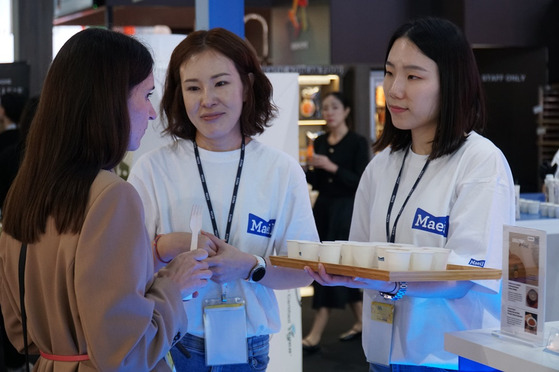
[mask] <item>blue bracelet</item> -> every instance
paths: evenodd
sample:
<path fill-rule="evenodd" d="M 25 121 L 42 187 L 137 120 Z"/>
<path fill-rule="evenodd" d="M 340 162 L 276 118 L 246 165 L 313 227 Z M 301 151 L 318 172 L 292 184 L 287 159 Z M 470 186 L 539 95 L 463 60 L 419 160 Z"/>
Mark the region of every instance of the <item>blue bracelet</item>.
<path fill-rule="evenodd" d="M 385 299 L 393 301 L 396 301 L 400 299 L 405 295 L 407 288 L 407 282 L 397 282 L 397 285 L 395 289 L 397 291 L 392 293 L 386 292 L 384 292 L 380 291 L 379 294 Z"/>

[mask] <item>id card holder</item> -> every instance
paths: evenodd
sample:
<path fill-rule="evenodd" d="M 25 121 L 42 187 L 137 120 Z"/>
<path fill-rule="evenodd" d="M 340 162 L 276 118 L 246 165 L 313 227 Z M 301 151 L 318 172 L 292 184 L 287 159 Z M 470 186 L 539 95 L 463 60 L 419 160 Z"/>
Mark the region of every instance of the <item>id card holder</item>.
<path fill-rule="evenodd" d="M 204 301 L 204 311 L 205 349 L 206 365 L 213 366 L 231 364 L 243 364 L 248 362 L 247 327 L 245 302 L 242 298 L 237 297 L 231 298 L 208 299 Z"/>
<path fill-rule="evenodd" d="M 369 348 L 368 359 L 372 362 L 378 364 L 389 365 L 393 333 L 393 325 L 395 309 L 394 304 L 378 295 L 376 295 L 370 302 L 370 314 L 372 330 L 372 334 L 381 336 L 382 342 L 378 342 L 374 343 L 374 347 Z"/>

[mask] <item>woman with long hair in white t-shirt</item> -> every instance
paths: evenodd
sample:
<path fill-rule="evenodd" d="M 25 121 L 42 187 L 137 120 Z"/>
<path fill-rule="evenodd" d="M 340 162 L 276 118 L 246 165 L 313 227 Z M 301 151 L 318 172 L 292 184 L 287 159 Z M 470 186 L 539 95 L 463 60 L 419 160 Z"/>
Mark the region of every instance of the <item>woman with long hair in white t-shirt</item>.
<path fill-rule="evenodd" d="M 485 115 L 482 85 L 471 47 L 457 26 L 443 19 L 424 18 L 402 25 L 391 38 L 386 56 L 384 88 L 388 112 L 383 133 L 373 147 L 378 153 L 365 170 L 357 191 L 349 240 L 406 243 L 420 246 L 443 247 L 450 251 L 449 263 L 466 266 L 501 268 L 503 225 L 514 223 L 514 188 L 510 168 L 502 152 L 488 140 L 479 134 L 483 128 Z M 307 272 L 323 285 L 341 285 L 364 289 L 363 345 L 371 371 L 424 371 L 458 369 L 458 357 L 444 350 L 443 340 L 445 332 L 499 326 L 500 310 L 500 280 L 420 282 L 398 283 L 330 275 L 320 266 L 317 273 L 306 267 Z M 377 311 L 380 307 L 393 313 L 393 323 L 386 322 Z"/>

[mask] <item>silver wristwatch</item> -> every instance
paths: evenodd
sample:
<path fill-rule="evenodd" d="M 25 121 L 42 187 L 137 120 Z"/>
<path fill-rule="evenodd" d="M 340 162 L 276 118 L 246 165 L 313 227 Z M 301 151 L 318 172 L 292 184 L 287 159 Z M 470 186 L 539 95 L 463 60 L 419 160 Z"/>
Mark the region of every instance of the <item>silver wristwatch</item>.
<path fill-rule="evenodd" d="M 266 262 L 264 258 L 260 256 L 256 255 L 254 255 L 257 261 L 256 265 L 253 267 L 249 273 L 248 277 L 246 280 L 249 282 L 255 283 L 259 281 L 265 276 L 266 272 Z"/>
<path fill-rule="evenodd" d="M 396 282 L 397 285 L 395 289 L 395 292 L 389 293 L 391 292 L 384 292 L 380 291 L 379 294 L 385 299 L 393 301 L 396 301 L 400 299 L 405 295 L 407 288 L 407 282 Z"/>

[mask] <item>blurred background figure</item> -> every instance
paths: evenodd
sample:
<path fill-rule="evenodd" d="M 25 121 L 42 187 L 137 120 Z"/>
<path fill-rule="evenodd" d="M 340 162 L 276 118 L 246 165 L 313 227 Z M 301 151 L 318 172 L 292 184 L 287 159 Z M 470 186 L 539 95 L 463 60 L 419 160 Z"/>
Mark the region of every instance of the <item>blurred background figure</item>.
<path fill-rule="evenodd" d="M 350 130 L 349 120 L 351 108 L 347 99 L 341 92 L 333 92 L 326 95 L 322 102 L 322 116 L 327 121 L 326 133 L 316 138 L 314 142 L 314 154 L 308 161 L 307 180 L 319 194 L 312 209 L 321 241 L 348 240 L 355 193 L 362 174 L 370 159 L 370 147 L 366 138 Z M 312 306 L 316 313 L 311 330 L 303 340 L 303 349 L 309 353 L 319 351 L 319 343 L 329 318 L 332 309 L 344 309 L 348 303 L 356 319 L 352 328 L 340 336 L 340 340 L 345 341 L 361 336 L 362 326 L 362 293 L 360 289 L 341 287 L 324 287 L 314 281 L 313 285 L 314 293 Z"/>
<path fill-rule="evenodd" d="M 26 102 L 26 97 L 20 93 L 12 92 L 8 92 L 0 96 L 0 152 L 4 151 L 5 148 L 15 144 L 19 141 L 19 131 L 18 124 Z"/>
<path fill-rule="evenodd" d="M 29 99 L 26 103 L 21 114 L 18 125 L 18 129 L 7 131 L 18 133 L 18 138 L 14 143 L 0 150 L 0 217 L 1 215 L 1 210 L 9 188 L 16 175 L 23 156 L 24 147 L 27 134 L 32 121 L 40 98 L 36 96 Z"/>

